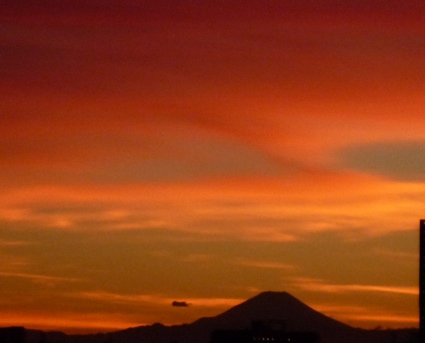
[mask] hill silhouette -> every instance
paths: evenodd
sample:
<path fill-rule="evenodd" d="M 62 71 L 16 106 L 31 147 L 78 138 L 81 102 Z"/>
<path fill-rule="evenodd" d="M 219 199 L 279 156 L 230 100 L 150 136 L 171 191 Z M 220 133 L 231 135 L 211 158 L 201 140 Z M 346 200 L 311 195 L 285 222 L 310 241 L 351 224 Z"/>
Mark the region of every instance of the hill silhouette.
<path fill-rule="evenodd" d="M 241 330 L 248 329 L 253 321 L 262 321 L 277 320 L 283 322 L 287 331 L 304 331 L 318 333 L 322 343 L 336 343 L 340 342 L 349 343 L 386 343 L 401 342 L 410 343 L 413 336 L 418 330 L 367 330 L 355 328 L 331 318 L 311 308 L 288 293 L 284 292 L 264 292 L 214 317 L 208 317 L 202 318 L 190 324 L 167 326 L 160 324 L 142 326 L 105 334 L 85 335 L 67 335 L 59 333 L 44 333 L 40 331 L 27 330 L 27 343 L 79 343 L 168 343 L 172 342 L 185 343 L 209 343 L 211 334 L 214 330 L 223 329 Z"/>

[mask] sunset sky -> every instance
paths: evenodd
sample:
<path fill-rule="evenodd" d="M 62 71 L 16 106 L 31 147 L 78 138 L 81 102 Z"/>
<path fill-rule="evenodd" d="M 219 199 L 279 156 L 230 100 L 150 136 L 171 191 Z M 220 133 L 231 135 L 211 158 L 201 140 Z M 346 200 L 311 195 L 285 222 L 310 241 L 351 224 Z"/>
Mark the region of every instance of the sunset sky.
<path fill-rule="evenodd" d="M 418 327 L 418 220 L 425 217 L 425 2 L 421 0 L 311 0 L 138 0 L 47 1 L 4 0 L 0 6 L 0 326 L 21 325 L 30 328 L 78 333 L 106 331 L 156 323 L 179 324 L 218 314 L 264 290 L 287 291 L 316 310 L 352 326 L 365 327 Z M 188 307 L 172 307 L 172 301 L 187 301 Z"/>

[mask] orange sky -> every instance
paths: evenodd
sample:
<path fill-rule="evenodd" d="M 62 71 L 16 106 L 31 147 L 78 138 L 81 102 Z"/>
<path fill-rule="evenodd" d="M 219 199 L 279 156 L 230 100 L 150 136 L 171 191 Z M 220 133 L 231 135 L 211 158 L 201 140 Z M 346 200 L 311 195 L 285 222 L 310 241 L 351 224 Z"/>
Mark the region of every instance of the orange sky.
<path fill-rule="evenodd" d="M 1 4 L 0 53 L 0 326 L 13 325 L 78 332 L 94 332 L 152 323 L 179 324 L 219 313 L 264 290 L 287 291 L 323 313 L 360 328 L 418 326 L 418 227 L 425 199 L 425 68 L 425 6 L 423 1 L 249 1 L 99 1 L 45 1 L 41 4 L 13 0 Z M 190 302 L 190 307 L 177 308 L 170 306 L 173 300 Z"/>

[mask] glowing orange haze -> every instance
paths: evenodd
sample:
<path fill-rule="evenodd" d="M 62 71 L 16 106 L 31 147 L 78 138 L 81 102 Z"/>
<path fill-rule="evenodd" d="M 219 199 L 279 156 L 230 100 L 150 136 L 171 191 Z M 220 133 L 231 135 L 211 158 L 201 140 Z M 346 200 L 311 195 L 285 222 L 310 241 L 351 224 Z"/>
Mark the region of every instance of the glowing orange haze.
<path fill-rule="evenodd" d="M 418 223 L 425 199 L 425 70 L 423 66 L 425 50 L 422 1 L 372 1 L 362 4 L 295 1 L 230 2 L 212 1 L 177 3 L 170 1 L 95 1 L 88 6 L 70 2 L 20 5 L 7 1 L 0 15 L 0 55 L 2 59 L 0 89 L 0 273 L 0 325 L 15 325 L 72 332 L 96 332 L 158 322 L 176 324 L 219 313 L 263 290 L 286 290 L 311 306 L 348 324 L 364 327 L 388 326 L 395 327 L 417 326 Z M 170 306 L 173 300 L 187 301 L 192 305 L 184 309 Z"/>

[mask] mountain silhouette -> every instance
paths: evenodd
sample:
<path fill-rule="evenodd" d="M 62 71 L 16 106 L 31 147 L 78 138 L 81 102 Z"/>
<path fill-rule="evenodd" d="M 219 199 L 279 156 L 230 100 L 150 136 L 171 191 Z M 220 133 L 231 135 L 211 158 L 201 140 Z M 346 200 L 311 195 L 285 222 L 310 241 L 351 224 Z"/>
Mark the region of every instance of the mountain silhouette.
<path fill-rule="evenodd" d="M 311 308 L 288 293 L 284 292 L 264 292 L 214 317 L 201 318 L 190 324 L 167 326 L 160 324 L 142 326 L 105 334 L 83 335 L 67 335 L 59 333 L 48 333 L 32 330 L 27 330 L 27 337 L 31 337 L 26 343 L 38 343 L 42 341 L 46 343 L 166 343 L 174 342 L 181 343 L 209 343 L 212 332 L 216 330 L 242 330 L 249 329 L 253 321 L 278 321 L 284 323 L 285 330 L 289 332 L 311 332 L 319 334 L 321 343 L 374 343 L 413 342 L 412 338 L 418 331 L 414 329 L 396 330 L 367 330 L 355 328 L 331 318 Z"/>
<path fill-rule="evenodd" d="M 242 303 L 215 317 L 209 318 L 202 318 L 192 324 L 193 327 L 201 326 L 204 331 L 212 331 L 218 329 L 248 329 L 253 321 L 264 321 L 277 320 L 283 322 L 287 331 L 305 331 L 319 333 L 322 342 L 337 342 L 340 340 L 346 342 L 369 342 L 363 333 L 367 330 L 356 329 L 348 325 L 331 318 L 313 309 L 288 293 L 284 292 L 264 292 Z M 370 342 L 376 342 L 374 339 Z"/>
<path fill-rule="evenodd" d="M 237 328 L 242 329 L 248 327 L 253 320 L 265 321 L 272 320 L 278 320 L 284 322 L 287 329 L 294 331 L 310 330 L 315 331 L 320 329 L 339 330 L 350 329 L 351 327 L 324 315 L 308 306 L 288 293 L 284 292 L 264 292 L 244 302 L 213 318 L 205 318 L 198 320 L 198 322 L 207 321 L 214 323 L 214 326 L 219 326 L 223 328 Z"/>

